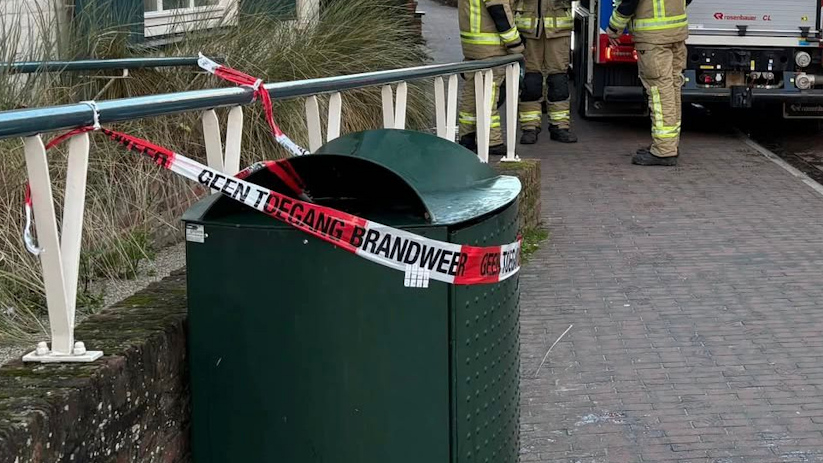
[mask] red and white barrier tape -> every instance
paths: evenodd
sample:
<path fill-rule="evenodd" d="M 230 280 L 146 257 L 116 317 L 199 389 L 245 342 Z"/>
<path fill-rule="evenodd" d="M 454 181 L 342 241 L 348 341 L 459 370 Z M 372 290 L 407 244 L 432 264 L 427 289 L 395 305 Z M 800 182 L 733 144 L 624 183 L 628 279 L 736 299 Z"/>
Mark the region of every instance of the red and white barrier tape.
<path fill-rule="evenodd" d="M 437 241 L 327 207 L 296 199 L 243 180 L 252 173 L 263 168 L 272 169 L 280 163 L 269 161 L 256 164 L 232 177 L 172 151 L 133 136 L 103 128 L 102 132 L 126 148 L 148 156 L 158 165 L 181 176 L 196 182 L 318 238 L 380 265 L 405 272 L 407 286 L 427 288 L 429 279 L 460 285 L 474 285 L 500 282 L 516 274 L 520 268 L 520 241 L 501 246 L 479 247 Z"/>
<path fill-rule="evenodd" d="M 249 75 L 242 72 L 217 63 L 200 53 L 199 55 L 198 64 L 201 68 L 218 77 L 241 86 L 251 87 L 254 91 L 254 98 L 260 100 L 264 108 L 266 120 L 277 142 L 295 156 L 299 156 L 310 154 L 309 151 L 298 145 L 287 136 L 282 131 L 274 120 L 273 111 L 273 105 L 269 93 L 263 86 L 263 80 Z"/>

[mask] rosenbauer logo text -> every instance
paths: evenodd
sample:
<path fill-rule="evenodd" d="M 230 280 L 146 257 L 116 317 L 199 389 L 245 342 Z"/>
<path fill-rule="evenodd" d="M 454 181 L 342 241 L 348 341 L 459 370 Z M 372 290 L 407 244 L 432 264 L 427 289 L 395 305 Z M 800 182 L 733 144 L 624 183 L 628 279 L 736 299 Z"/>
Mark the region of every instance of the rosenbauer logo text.
<path fill-rule="evenodd" d="M 716 20 L 735 21 L 756 21 L 758 20 L 757 16 L 751 15 L 730 15 L 720 12 L 714 13 L 714 17 Z M 770 21 L 772 20 L 770 15 L 764 15 L 762 18 L 763 21 Z"/>

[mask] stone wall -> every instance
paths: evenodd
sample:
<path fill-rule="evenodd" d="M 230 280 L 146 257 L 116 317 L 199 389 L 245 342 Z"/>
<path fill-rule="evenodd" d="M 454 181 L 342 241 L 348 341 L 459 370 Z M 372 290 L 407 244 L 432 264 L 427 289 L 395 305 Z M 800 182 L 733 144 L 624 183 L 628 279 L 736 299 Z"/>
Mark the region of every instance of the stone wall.
<path fill-rule="evenodd" d="M 186 351 L 186 323 L 185 275 L 180 272 L 87 319 L 77 328 L 77 339 L 84 341 L 89 350 L 104 350 L 105 358 L 90 364 L 24 364 L 18 360 L 0 367 L 0 463 L 53 463 L 57 462 L 104 463 L 181 463 L 189 461 L 189 399 Z"/>
<path fill-rule="evenodd" d="M 518 177 L 521 181 L 522 185 L 519 208 L 520 216 L 520 228 L 522 234 L 529 230 L 534 230 L 541 227 L 541 221 L 540 217 L 541 213 L 541 166 L 539 160 L 524 160 L 520 162 L 501 162 L 496 165 L 496 169 L 499 173 Z"/>

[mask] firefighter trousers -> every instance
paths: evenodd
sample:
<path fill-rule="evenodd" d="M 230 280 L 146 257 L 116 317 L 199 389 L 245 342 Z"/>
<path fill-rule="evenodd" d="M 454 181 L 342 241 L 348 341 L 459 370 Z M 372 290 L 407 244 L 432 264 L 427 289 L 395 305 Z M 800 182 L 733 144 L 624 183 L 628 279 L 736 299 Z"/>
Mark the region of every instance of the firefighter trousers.
<path fill-rule="evenodd" d="M 477 115 L 475 89 L 475 72 L 464 73 L 465 79 L 459 109 L 459 135 L 460 137 L 477 132 Z M 491 101 L 492 110 L 491 115 L 489 146 L 497 146 L 503 144 L 503 139 L 501 129 L 501 117 L 498 109 L 500 96 L 500 90 L 505 78 L 505 68 L 495 68 L 493 71 L 493 83 Z"/>
<path fill-rule="evenodd" d="M 670 44 L 655 44 L 637 43 L 639 76 L 648 95 L 652 126 L 652 138 L 651 153 L 660 157 L 677 156 L 681 130 L 682 110 L 681 90 L 684 83 L 683 71 L 686 67 L 687 51 L 685 42 L 678 42 Z"/>
<path fill-rule="evenodd" d="M 550 38 L 526 39 L 525 60 L 525 75 L 519 107 L 519 117 L 522 129 L 527 130 L 540 128 L 542 124 L 542 103 L 544 95 L 544 75 L 546 86 L 545 96 L 548 102 L 549 122 L 551 126 L 563 129 L 570 129 L 570 98 L 568 74 L 570 47 L 570 35 Z"/>

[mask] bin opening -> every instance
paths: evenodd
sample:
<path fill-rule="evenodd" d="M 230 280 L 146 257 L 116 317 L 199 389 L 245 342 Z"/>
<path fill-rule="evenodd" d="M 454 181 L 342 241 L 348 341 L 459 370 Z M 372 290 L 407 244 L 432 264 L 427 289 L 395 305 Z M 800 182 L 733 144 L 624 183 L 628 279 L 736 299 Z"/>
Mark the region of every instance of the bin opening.
<path fill-rule="evenodd" d="M 316 204 L 332 208 L 368 219 L 408 223 L 406 224 L 428 223 L 431 216 L 425 204 L 416 191 L 400 176 L 387 168 L 368 159 L 326 154 L 292 158 L 288 160 L 304 182 L 307 190 Z M 267 170 L 259 170 L 245 179 L 253 183 L 294 198 L 293 192 L 274 174 Z M 214 201 L 207 214 L 211 217 L 230 215 L 239 212 L 246 206 L 225 196 Z"/>

